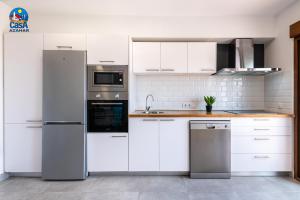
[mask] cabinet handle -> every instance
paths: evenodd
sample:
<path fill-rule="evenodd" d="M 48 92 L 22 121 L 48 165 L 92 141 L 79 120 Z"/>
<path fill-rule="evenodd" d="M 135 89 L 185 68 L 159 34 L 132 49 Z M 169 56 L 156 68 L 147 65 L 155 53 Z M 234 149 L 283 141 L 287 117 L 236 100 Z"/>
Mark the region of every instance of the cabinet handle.
<path fill-rule="evenodd" d="M 106 63 L 104 62 L 110 63 L 114 63 L 116 61 L 109 60 L 105 61 L 101 60 L 98 62 L 102 63 Z"/>
<path fill-rule="evenodd" d="M 156 119 L 143 119 L 143 121 L 149 122 L 154 121 L 159 121 Z"/>
<path fill-rule="evenodd" d="M 160 121 L 168 122 L 172 121 L 176 121 L 173 119 L 160 119 Z"/>
<path fill-rule="evenodd" d="M 26 126 L 26 128 L 42 128 L 42 126 Z"/>
<path fill-rule="evenodd" d="M 57 48 L 65 48 L 72 49 L 72 46 L 57 46 Z"/>
<path fill-rule="evenodd" d="M 254 119 L 254 121 L 269 121 L 269 119 Z"/>
<path fill-rule="evenodd" d="M 173 69 L 162 69 L 162 71 L 176 71 Z"/>
<path fill-rule="evenodd" d="M 200 71 L 208 72 L 212 71 L 216 71 L 213 69 L 200 69 Z"/>
<path fill-rule="evenodd" d="M 269 138 L 254 138 L 254 140 L 258 141 L 269 140 L 271 139 Z"/>
<path fill-rule="evenodd" d="M 110 136 L 113 138 L 126 138 L 128 136 Z"/>
<path fill-rule="evenodd" d="M 254 131 L 269 131 L 271 129 L 263 129 L 255 128 Z"/>
<path fill-rule="evenodd" d="M 42 120 L 26 120 L 26 122 L 42 122 Z"/>
<path fill-rule="evenodd" d="M 158 72 L 160 70 L 158 69 L 146 69 L 146 71 L 153 72 Z"/>
<path fill-rule="evenodd" d="M 255 159 L 264 159 L 271 158 L 269 156 L 254 156 Z"/>

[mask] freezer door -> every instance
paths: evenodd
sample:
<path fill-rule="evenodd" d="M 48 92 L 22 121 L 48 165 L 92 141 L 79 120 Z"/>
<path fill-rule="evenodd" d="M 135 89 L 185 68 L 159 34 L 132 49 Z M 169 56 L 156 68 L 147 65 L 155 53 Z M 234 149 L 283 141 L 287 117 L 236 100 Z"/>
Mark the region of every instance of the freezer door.
<path fill-rule="evenodd" d="M 86 142 L 85 125 L 62 125 L 58 124 L 56 125 L 44 125 L 43 130 L 42 169 L 42 178 L 46 180 L 76 180 L 85 179 L 86 175 Z"/>
<path fill-rule="evenodd" d="M 44 50 L 43 61 L 43 121 L 50 121 L 80 122 L 85 124 L 85 109 L 86 67 L 86 51 L 68 51 Z"/>

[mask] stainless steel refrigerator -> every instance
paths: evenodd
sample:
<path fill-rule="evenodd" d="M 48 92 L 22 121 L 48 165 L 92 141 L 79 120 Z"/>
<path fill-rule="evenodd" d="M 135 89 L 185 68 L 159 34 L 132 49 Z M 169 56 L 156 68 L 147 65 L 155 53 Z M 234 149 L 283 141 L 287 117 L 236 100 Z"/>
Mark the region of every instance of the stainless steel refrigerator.
<path fill-rule="evenodd" d="M 42 178 L 46 180 L 78 180 L 86 178 L 86 111 L 85 107 L 86 101 L 86 51 L 45 50 L 43 53 L 43 121 Z"/>

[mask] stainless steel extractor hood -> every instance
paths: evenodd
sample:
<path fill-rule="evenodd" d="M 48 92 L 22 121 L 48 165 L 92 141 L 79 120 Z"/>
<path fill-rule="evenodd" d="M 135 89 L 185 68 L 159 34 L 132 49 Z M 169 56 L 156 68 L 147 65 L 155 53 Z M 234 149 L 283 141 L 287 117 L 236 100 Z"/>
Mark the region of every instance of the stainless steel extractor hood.
<path fill-rule="evenodd" d="M 219 70 L 214 74 L 212 75 L 244 75 L 259 76 L 281 71 L 281 68 L 271 68 L 267 67 L 257 68 L 254 67 L 254 44 L 253 39 L 236 39 L 232 42 L 234 43 L 235 59 L 235 67 L 231 68 L 229 66 L 225 68 L 223 68 Z"/>

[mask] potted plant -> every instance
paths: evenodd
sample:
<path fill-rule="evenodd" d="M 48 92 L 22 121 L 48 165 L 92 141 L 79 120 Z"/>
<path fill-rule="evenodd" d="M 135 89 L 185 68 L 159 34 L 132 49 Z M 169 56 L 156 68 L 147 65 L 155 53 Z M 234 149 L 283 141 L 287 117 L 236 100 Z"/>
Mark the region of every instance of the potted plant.
<path fill-rule="evenodd" d="M 206 111 L 209 113 L 213 112 L 212 111 L 212 105 L 215 103 L 216 99 L 215 97 L 211 96 L 204 96 L 204 99 L 206 103 Z"/>

